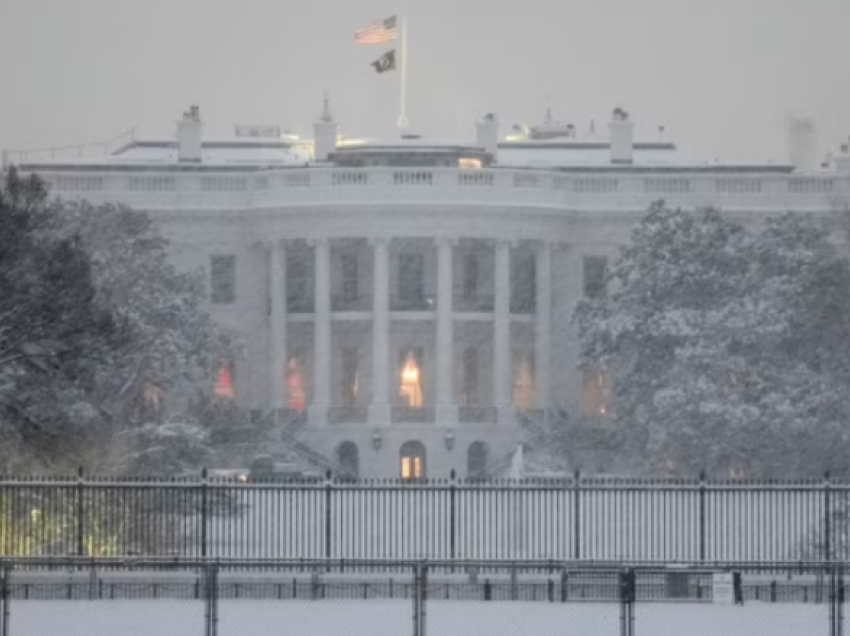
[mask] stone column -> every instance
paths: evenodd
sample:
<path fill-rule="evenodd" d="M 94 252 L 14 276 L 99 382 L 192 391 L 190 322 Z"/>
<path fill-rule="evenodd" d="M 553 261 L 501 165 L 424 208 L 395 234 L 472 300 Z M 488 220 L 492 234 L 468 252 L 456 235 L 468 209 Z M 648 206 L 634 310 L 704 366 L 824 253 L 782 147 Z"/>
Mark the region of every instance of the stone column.
<path fill-rule="evenodd" d="M 457 408 L 455 403 L 454 386 L 455 382 L 454 365 L 453 306 L 453 268 L 452 264 L 454 240 L 440 237 L 437 241 L 437 283 L 436 366 L 436 421 L 438 425 L 451 426 L 457 422 Z"/>
<path fill-rule="evenodd" d="M 313 425 L 322 426 L 327 424 L 327 412 L 330 402 L 329 390 L 330 372 L 331 303 L 330 294 L 330 247 L 328 239 L 320 239 L 312 242 L 315 252 L 315 292 L 314 325 L 314 368 L 313 397 L 308 420 Z"/>
<path fill-rule="evenodd" d="M 387 426 L 390 422 L 389 383 L 388 361 L 389 357 L 389 331 L 390 327 L 389 304 L 389 270 L 388 239 L 379 238 L 372 241 L 374 262 L 373 269 L 373 313 L 372 322 L 373 330 L 372 343 L 373 347 L 372 358 L 372 395 L 369 411 L 369 424 L 375 426 Z"/>
<path fill-rule="evenodd" d="M 550 242 L 544 241 L 537 247 L 536 262 L 536 326 L 535 359 L 535 385 L 537 396 L 538 408 L 547 409 L 551 407 L 551 397 L 552 315 L 552 250 Z"/>
<path fill-rule="evenodd" d="M 270 392 L 270 408 L 275 411 L 285 408 L 287 400 L 285 378 L 287 355 L 287 331 L 286 286 L 286 266 L 285 249 L 282 241 L 274 241 L 268 244 L 269 260 L 269 289 L 270 311 L 269 325 L 270 333 L 270 366 L 269 370 Z"/>
<path fill-rule="evenodd" d="M 495 248 L 495 265 L 494 331 L 493 353 L 494 369 L 494 405 L 498 408 L 498 425 L 510 425 L 515 421 L 512 402 L 511 352 L 510 333 L 510 243 L 506 241 L 497 241 Z"/>

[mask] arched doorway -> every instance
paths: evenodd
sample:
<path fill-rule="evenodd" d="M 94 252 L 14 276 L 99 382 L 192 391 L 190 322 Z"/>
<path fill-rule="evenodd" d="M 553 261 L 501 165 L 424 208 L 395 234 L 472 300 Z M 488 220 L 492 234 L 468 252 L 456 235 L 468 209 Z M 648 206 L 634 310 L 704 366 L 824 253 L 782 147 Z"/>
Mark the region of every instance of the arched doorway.
<path fill-rule="evenodd" d="M 486 443 L 477 441 L 469 445 L 467 452 L 467 477 L 470 479 L 482 479 L 486 477 L 486 471 L 488 459 L 488 448 Z"/>
<path fill-rule="evenodd" d="M 340 466 L 346 470 L 349 477 L 356 478 L 359 476 L 359 452 L 357 446 L 349 440 L 340 444 L 337 449 L 337 460 Z"/>
<path fill-rule="evenodd" d="M 412 480 L 425 479 L 427 476 L 427 454 L 425 446 L 420 441 L 408 441 L 400 448 L 400 478 L 406 480 Z"/>

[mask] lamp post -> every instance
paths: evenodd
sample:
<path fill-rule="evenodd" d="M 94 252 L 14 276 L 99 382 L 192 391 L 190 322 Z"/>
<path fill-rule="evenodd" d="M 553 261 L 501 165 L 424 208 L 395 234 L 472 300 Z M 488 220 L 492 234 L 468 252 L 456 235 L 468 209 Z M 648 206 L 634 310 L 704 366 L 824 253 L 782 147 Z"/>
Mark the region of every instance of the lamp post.
<path fill-rule="evenodd" d="M 372 445 L 375 452 L 377 452 L 381 449 L 383 439 L 379 430 L 375 429 L 372 436 Z"/>

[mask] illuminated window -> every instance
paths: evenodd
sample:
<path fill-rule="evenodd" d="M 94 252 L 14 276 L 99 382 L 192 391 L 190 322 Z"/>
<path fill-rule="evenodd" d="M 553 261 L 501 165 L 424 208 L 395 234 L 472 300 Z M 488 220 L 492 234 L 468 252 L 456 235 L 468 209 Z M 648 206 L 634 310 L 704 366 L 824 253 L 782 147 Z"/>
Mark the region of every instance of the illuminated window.
<path fill-rule="evenodd" d="M 307 398 L 302 370 L 302 366 L 297 356 L 290 356 L 287 366 L 286 380 L 288 395 L 288 407 L 293 410 L 301 412 L 306 409 L 306 402 Z"/>
<path fill-rule="evenodd" d="M 421 354 L 417 355 L 413 350 L 409 350 L 403 360 L 400 376 L 400 396 L 407 406 L 417 408 L 422 407 L 423 401 L 421 383 L 421 373 L 420 366 Z"/>
<path fill-rule="evenodd" d="M 235 398 L 233 364 L 223 364 L 216 374 L 214 391 L 216 396 L 229 399 Z"/>
<path fill-rule="evenodd" d="M 460 158 L 458 161 L 458 167 L 462 169 L 481 169 L 482 163 L 480 159 Z"/>
<path fill-rule="evenodd" d="M 534 382 L 532 362 L 532 357 L 529 353 L 523 352 L 519 352 L 514 355 L 513 405 L 519 409 L 531 409 L 535 407 L 536 403 L 536 392 Z"/>
<path fill-rule="evenodd" d="M 423 444 L 417 441 L 409 441 L 402 445 L 400 452 L 400 477 L 405 480 L 424 479 L 426 476 L 426 450 Z"/>
<path fill-rule="evenodd" d="M 608 383 L 608 379 L 605 374 L 597 370 L 585 370 L 583 373 L 582 402 L 583 410 L 586 415 L 595 416 L 605 416 L 609 414 L 608 404 L 609 390 Z"/>

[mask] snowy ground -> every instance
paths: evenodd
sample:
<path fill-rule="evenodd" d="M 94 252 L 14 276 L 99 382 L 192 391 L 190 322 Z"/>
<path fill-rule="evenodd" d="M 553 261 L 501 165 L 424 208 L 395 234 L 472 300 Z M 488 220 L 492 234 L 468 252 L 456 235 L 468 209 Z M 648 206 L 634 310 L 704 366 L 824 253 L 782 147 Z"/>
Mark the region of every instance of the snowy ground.
<path fill-rule="evenodd" d="M 14 601 L 11 605 L 10 636 L 199 636 L 203 635 L 204 605 L 201 601 Z M 288 635 L 321 636 L 410 636 L 412 632 L 412 603 L 408 601 L 285 601 L 222 601 L 219 605 L 219 636 L 277 636 Z M 619 635 L 619 606 L 614 604 L 474 603 L 429 601 L 427 605 L 427 631 L 429 636 L 615 636 Z M 750 604 L 745 607 L 685 604 L 644 604 L 636 606 L 636 636 L 815 636 L 828 634 L 828 606 Z"/>

